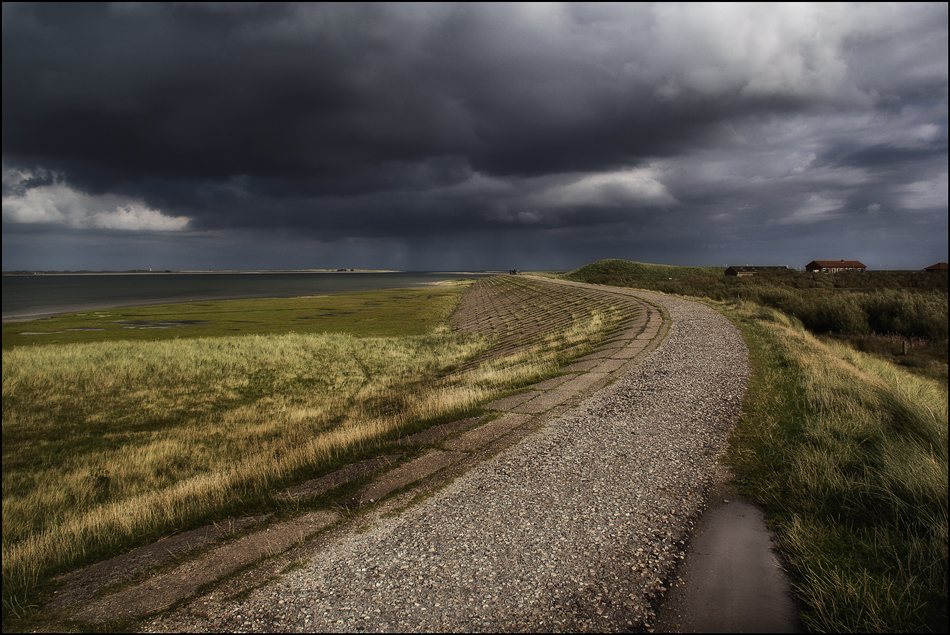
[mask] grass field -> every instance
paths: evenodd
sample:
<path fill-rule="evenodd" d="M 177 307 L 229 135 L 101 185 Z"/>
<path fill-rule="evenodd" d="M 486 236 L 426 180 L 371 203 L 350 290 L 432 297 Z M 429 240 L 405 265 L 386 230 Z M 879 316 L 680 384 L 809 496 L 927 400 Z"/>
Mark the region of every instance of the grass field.
<path fill-rule="evenodd" d="M 490 345 L 481 337 L 450 332 L 445 323 L 467 285 L 427 290 L 386 291 L 290 300 L 203 303 L 105 312 L 37 321 L 25 327 L 34 331 L 129 318 L 176 322 L 202 318 L 209 330 L 150 330 L 68 331 L 65 335 L 92 341 L 60 343 L 11 332 L 9 337 L 26 337 L 30 343 L 7 347 L 3 356 L 3 590 L 4 620 L 40 603 L 55 574 L 181 530 L 233 514 L 278 509 L 284 504 L 272 496 L 283 487 L 325 473 L 343 463 L 384 453 L 396 437 L 476 412 L 479 404 L 556 372 L 569 355 L 583 354 L 617 318 L 596 312 L 550 331 L 532 347 L 461 372 L 455 369 Z M 351 332 L 289 332 L 300 315 L 325 315 L 321 327 Z M 219 335 L 214 331 L 245 323 L 270 325 L 277 334 Z"/>
<path fill-rule="evenodd" d="M 399 336 L 425 334 L 440 323 L 455 305 L 460 290 L 466 286 L 440 286 L 282 299 L 256 299 L 201 302 L 83 312 L 33 321 L 2 324 L 3 351 L 20 346 L 126 340 L 148 341 L 255 334 L 310 333 L 347 333 L 359 336 Z"/>
<path fill-rule="evenodd" d="M 816 337 L 796 318 L 749 300 L 709 301 L 739 326 L 749 348 L 752 371 L 743 404 L 743 414 L 733 433 L 727 457 L 745 494 L 766 504 L 769 521 L 779 537 L 779 547 L 795 580 L 795 592 L 807 607 L 802 617 L 809 629 L 821 632 L 944 632 L 947 624 L 948 512 L 948 426 L 946 341 L 924 341 L 935 353 L 922 364 L 901 365 L 892 361 L 904 357 L 889 347 L 881 354 L 888 336 L 864 336 L 865 346 L 873 352 L 862 352 L 849 345 L 855 337 Z M 587 274 L 632 287 L 652 288 L 680 280 L 679 290 L 688 289 L 693 297 L 715 297 L 736 281 L 713 280 L 707 295 L 700 283 L 706 273 L 687 268 L 672 277 L 670 268 L 608 260 L 572 273 L 571 279 L 586 279 Z M 941 309 L 946 320 L 946 295 Z M 743 282 L 732 290 L 751 287 Z M 775 280 L 758 284 L 774 286 Z"/>

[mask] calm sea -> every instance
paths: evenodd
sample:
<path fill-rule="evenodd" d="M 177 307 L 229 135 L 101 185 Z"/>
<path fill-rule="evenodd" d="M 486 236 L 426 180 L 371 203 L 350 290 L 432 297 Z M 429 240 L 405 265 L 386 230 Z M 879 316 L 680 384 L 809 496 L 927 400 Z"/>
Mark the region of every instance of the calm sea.
<path fill-rule="evenodd" d="M 6 275 L 2 277 L 2 320 L 38 318 L 63 313 L 89 310 L 195 301 L 271 297 L 290 297 L 423 286 L 437 281 L 473 277 L 484 277 L 493 274 L 473 272 L 314 273 L 180 273 L 29 275 Z"/>

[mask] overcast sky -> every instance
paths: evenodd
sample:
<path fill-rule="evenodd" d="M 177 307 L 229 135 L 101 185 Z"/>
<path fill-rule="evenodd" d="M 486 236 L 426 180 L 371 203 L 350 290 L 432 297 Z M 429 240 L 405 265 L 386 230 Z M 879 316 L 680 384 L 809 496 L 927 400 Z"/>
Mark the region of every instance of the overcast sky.
<path fill-rule="evenodd" d="M 615 4 L 415 4 L 2 5 L 2 269 L 283 269 L 344 267 L 408 269 L 571 269 L 605 257 L 681 265 L 774 264 L 801 267 L 813 259 L 858 259 L 871 268 L 919 268 L 948 259 L 948 4 Z"/>

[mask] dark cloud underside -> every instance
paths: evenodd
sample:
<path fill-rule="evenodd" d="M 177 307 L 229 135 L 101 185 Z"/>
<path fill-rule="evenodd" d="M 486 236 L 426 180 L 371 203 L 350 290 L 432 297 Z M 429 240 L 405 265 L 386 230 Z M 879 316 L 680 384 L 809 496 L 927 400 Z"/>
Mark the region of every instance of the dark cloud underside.
<path fill-rule="evenodd" d="M 467 236 L 466 249 L 478 253 L 476 236 L 496 245 L 560 240 L 554 230 L 582 233 L 589 257 L 624 234 L 630 252 L 643 247 L 633 236 L 648 236 L 684 256 L 668 233 L 701 228 L 708 242 L 740 253 L 779 226 L 790 237 L 864 226 L 876 236 L 892 226 L 926 223 L 930 250 L 945 257 L 946 243 L 932 237 L 947 229 L 947 5 L 485 5 L 243 4 L 125 5 L 45 4 L 3 5 L 3 101 L 4 231 L 28 236 L 27 226 L 99 230 L 214 234 L 222 240 L 248 240 L 246 231 L 279 245 L 282 230 L 322 242 L 373 240 L 381 256 L 395 242 Z M 721 255 L 699 241 L 688 254 Z M 885 239 L 855 242 L 883 250 Z"/>

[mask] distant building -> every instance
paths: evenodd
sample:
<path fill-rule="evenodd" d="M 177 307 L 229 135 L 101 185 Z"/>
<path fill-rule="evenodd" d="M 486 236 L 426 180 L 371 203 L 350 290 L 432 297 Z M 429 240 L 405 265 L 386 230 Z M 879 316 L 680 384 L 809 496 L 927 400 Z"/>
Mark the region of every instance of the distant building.
<path fill-rule="evenodd" d="M 749 276 L 768 271 L 783 270 L 787 270 L 788 266 L 730 266 L 725 271 L 725 276 L 731 276 L 742 277 Z"/>
<path fill-rule="evenodd" d="M 807 264 L 805 267 L 806 272 L 827 274 L 845 271 L 865 272 L 867 268 L 864 264 L 857 261 L 840 260 L 836 261 L 820 260 L 822 261 L 814 260 Z"/>
<path fill-rule="evenodd" d="M 924 268 L 924 271 L 930 272 L 941 271 L 947 271 L 950 266 L 945 262 L 940 262 L 933 265 Z"/>

